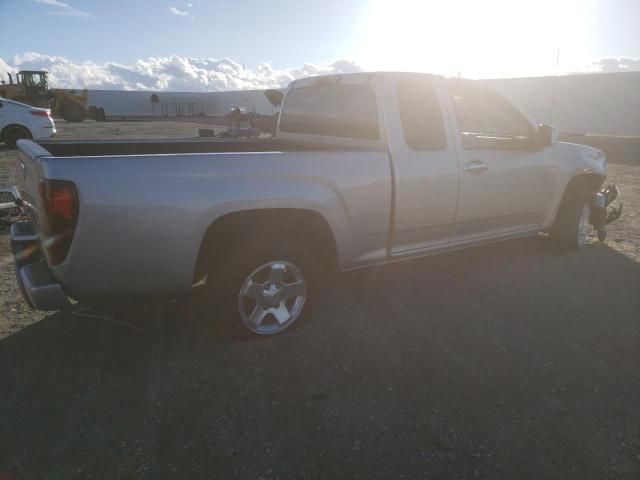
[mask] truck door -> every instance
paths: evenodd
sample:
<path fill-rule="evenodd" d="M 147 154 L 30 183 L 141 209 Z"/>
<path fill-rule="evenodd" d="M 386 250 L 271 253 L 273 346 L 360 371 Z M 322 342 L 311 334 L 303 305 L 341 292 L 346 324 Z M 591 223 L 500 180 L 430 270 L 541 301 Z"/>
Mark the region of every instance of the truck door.
<path fill-rule="evenodd" d="M 459 135 L 458 142 L 460 173 L 458 209 L 451 239 L 452 244 L 485 237 L 489 238 L 539 230 L 554 186 L 551 162 L 546 162 L 544 150 L 534 148 L 532 141 L 536 126 L 508 101 L 490 89 L 474 82 L 455 79 L 448 82 L 449 95 Z"/>
<path fill-rule="evenodd" d="M 455 216 L 458 191 L 458 169 L 454 141 L 447 132 L 441 106 L 444 94 L 437 82 L 431 77 L 418 78 L 414 75 L 410 77 L 387 76 L 385 110 L 389 147 L 393 160 L 395 187 L 393 218 L 390 245 L 392 255 L 409 253 L 447 243 Z"/>

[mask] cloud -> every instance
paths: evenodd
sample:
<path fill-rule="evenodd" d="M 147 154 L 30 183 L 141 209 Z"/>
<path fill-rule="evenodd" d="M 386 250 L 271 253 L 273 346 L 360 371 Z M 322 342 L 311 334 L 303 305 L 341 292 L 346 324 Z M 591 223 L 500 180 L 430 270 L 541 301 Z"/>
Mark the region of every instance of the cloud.
<path fill-rule="evenodd" d="M 341 60 L 328 65 L 305 64 L 297 67 L 276 69 L 267 63 L 259 65 L 254 69 L 246 69 L 239 63 L 231 59 L 199 58 L 175 56 L 153 57 L 137 60 L 132 66 L 113 62 L 97 63 L 88 61 L 80 63 L 73 62 L 65 57 L 48 55 L 32 52 L 15 55 L 11 61 L 7 62 L 0 58 L 0 76 L 6 79 L 6 73 L 22 69 L 43 69 L 49 71 L 50 85 L 65 88 L 79 88 L 84 87 L 94 89 L 194 91 L 218 91 L 273 88 L 284 87 L 294 79 L 312 75 L 346 73 L 360 71 L 360 67 L 349 61 Z"/>
<path fill-rule="evenodd" d="M 38 3 L 46 4 L 46 5 L 58 7 L 63 8 L 67 8 L 70 6 L 69 5 L 63 2 L 61 2 L 57 0 L 34 0 Z"/>
<path fill-rule="evenodd" d="M 115 62 L 74 62 L 65 57 L 48 55 L 32 52 L 17 55 L 11 59 L 0 59 L 0 79 L 7 79 L 7 72 L 13 73 L 21 69 L 44 69 L 49 72 L 51 85 L 59 87 L 100 89 L 174 91 L 221 91 L 251 89 L 260 89 L 284 87 L 295 79 L 307 76 L 356 72 L 362 69 L 356 64 L 346 60 L 341 60 L 325 65 L 306 64 L 288 68 L 275 68 L 268 63 L 263 63 L 252 69 L 245 69 L 242 64 L 229 58 L 199 58 L 176 56 L 152 57 L 138 60 L 131 64 L 123 64 Z M 607 59 L 596 61 L 587 72 L 603 72 L 640 70 L 640 59 Z"/>
<path fill-rule="evenodd" d="M 184 11 L 172 6 L 172 7 L 169 8 L 170 13 L 177 16 L 187 16 L 188 14 L 188 12 Z"/>
<path fill-rule="evenodd" d="M 87 17 L 94 17 L 91 13 L 81 10 L 66 3 L 58 0 L 36 0 L 34 2 L 56 8 L 46 13 L 53 15 L 64 16 Z"/>
<path fill-rule="evenodd" d="M 636 71 L 640 70 L 640 58 L 634 59 L 621 57 L 623 58 L 605 58 L 593 63 L 596 72 L 617 72 Z"/>

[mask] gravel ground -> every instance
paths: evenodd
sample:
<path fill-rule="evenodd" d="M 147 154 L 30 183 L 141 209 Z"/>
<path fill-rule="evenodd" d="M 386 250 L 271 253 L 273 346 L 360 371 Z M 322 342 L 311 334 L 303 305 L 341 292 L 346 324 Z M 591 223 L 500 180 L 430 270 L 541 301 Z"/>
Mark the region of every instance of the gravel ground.
<path fill-rule="evenodd" d="M 0 479 L 147 478 L 389 478 L 640 479 L 640 325 L 640 162 L 623 165 L 610 165 L 610 179 L 620 184 L 626 204 L 625 216 L 611 227 L 607 246 L 591 245 L 580 253 L 560 256 L 547 252 L 543 237 L 503 243 L 340 276 L 315 306 L 308 324 L 285 335 L 253 341 L 231 342 L 207 317 L 196 297 L 167 306 L 109 305 L 108 314 L 140 329 L 109 320 L 27 310 L 14 283 L 7 229 L 0 231 Z M 197 124 L 89 123 L 60 126 L 60 136 L 104 138 L 115 136 L 195 136 Z M 0 184 L 10 182 L 15 153 L 0 149 Z"/>

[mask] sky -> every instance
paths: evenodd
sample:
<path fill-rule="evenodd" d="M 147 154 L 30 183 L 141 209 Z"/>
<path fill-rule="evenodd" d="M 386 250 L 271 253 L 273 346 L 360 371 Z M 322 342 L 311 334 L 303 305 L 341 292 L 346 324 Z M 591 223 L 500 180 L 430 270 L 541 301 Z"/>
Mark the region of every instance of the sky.
<path fill-rule="evenodd" d="M 474 78 L 491 78 L 546 75 L 581 72 L 640 70 L 640 0 L 440 0 L 325 0 L 312 2 L 297 0 L 0 0 L 0 75 L 28 68 L 49 70 L 52 84 L 64 87 L 206 91 L 251 88 L 282 87 L 297 76 L 365 70 L 398 70 L 427 72 Z"/>

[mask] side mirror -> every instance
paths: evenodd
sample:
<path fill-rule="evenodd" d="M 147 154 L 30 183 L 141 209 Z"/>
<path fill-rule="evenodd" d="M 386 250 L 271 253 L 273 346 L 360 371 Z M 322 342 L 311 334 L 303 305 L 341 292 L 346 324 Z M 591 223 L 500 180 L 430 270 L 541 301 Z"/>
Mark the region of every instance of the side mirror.
<path fill-rule="evenodd" d="M 550 146 L 554 144 L 558 141 L 559 133 L 559 129 L 553 125 L 540 124 L 537 130 L 536 137 L 537 142 L 536 143 L 538 147 L 543 148 Z"/>

